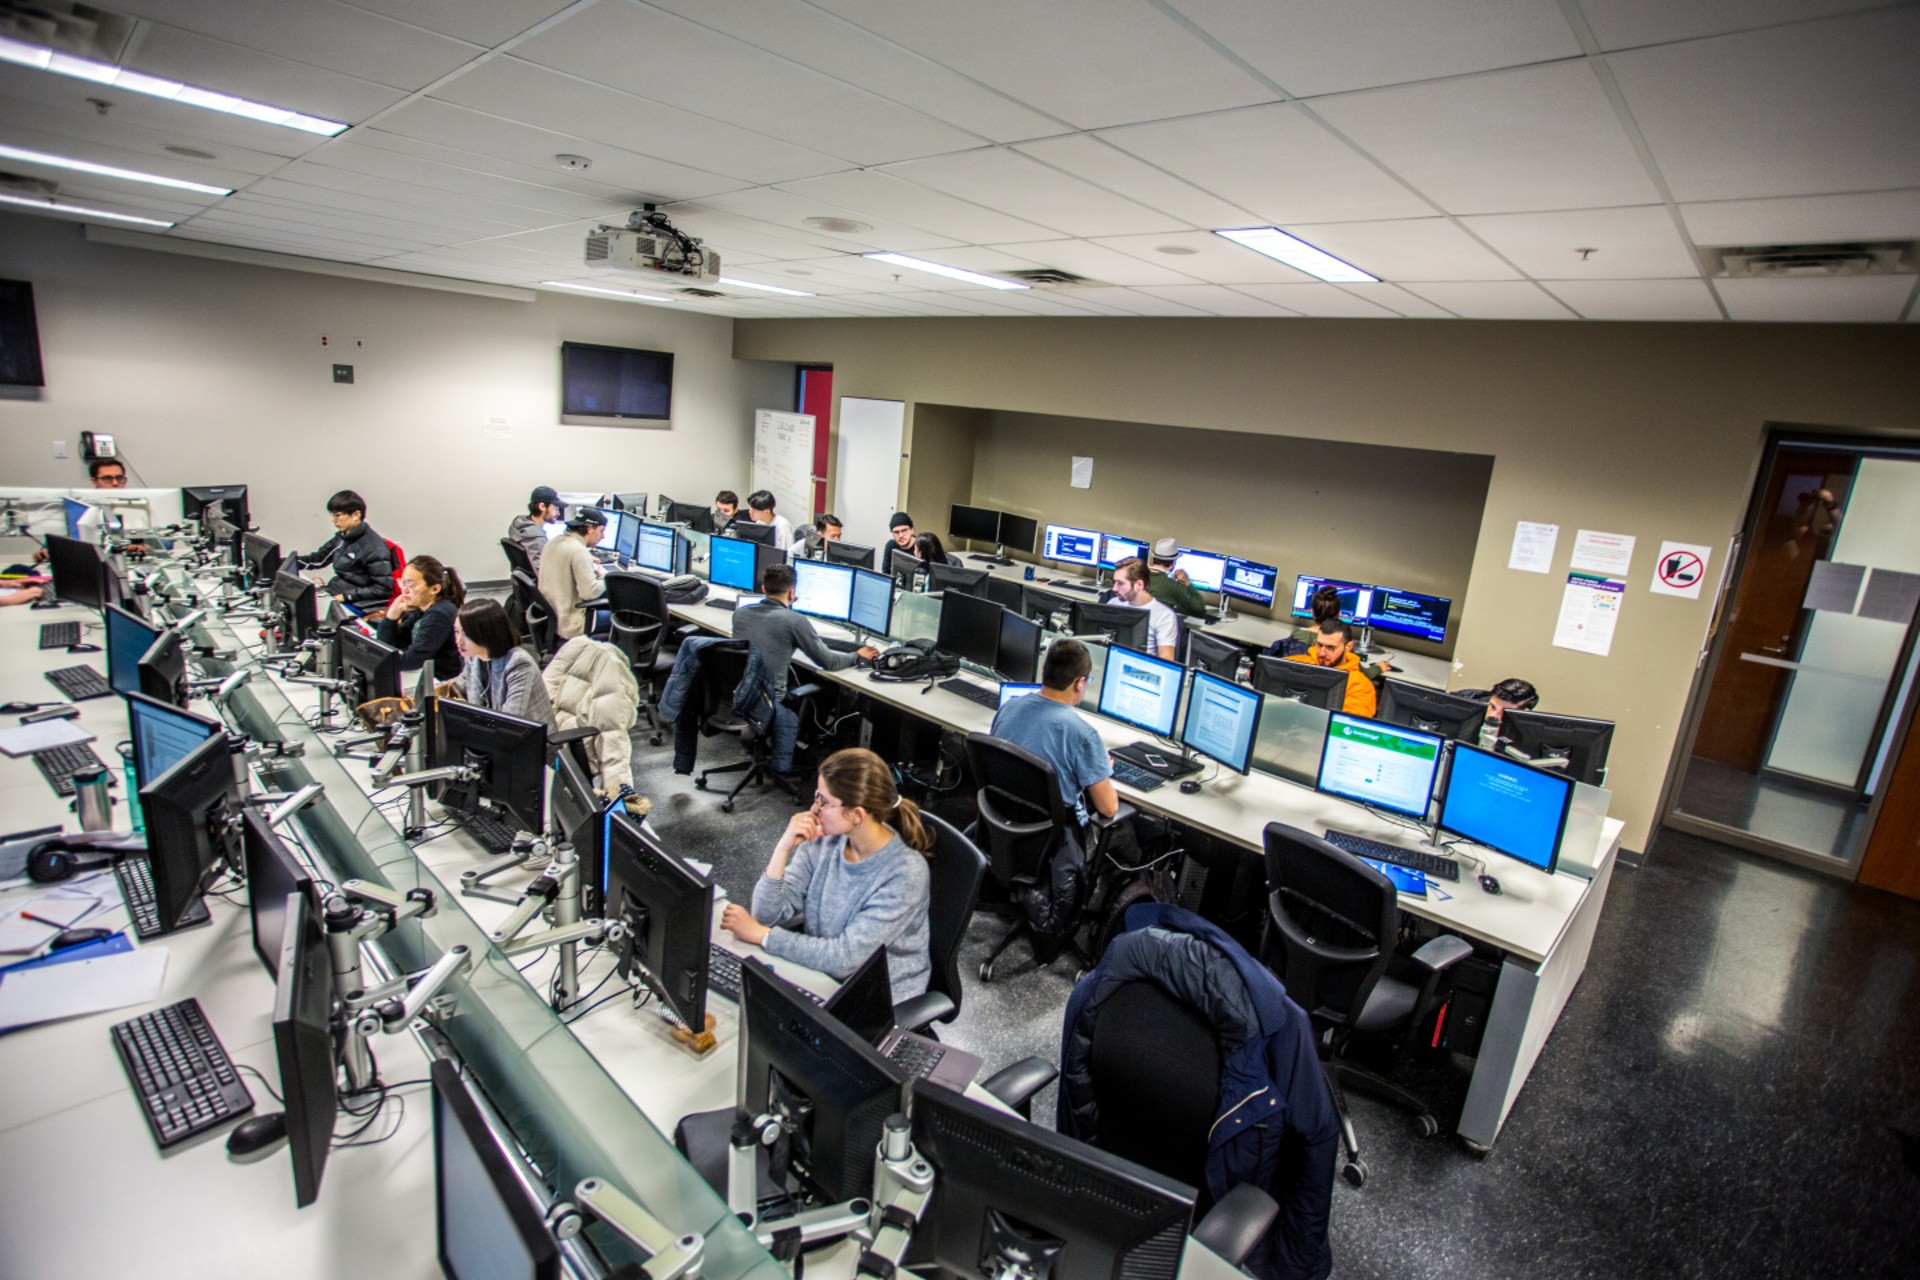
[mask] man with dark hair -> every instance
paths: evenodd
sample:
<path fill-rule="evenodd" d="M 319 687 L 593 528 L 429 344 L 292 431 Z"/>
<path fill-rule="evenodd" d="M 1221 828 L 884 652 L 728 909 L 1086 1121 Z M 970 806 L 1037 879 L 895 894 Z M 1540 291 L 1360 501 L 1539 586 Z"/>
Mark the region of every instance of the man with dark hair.
<path fill-rule="evenodd" d="M 1348 673 L 1343 709 L 1346 714 L 1372 718 L 1377 711 L 1377 693 L 1373 684 L 1362 671 L 1359 658 L 1353 649 L 1352 626 L 1336 617 L 1317 623 L 1314 643 L 1307 653 L 1290 657 L 1286 660 L 1339 669 Z"/>
<path fill-rule="evenodd" d="M 550 541 L 542 558 L 538 580 L 540 591 L 555 613 L 556 636 L 564 641 L 588 632 L 588 615 L 581 602 L 598 598 L 603 571 L 590 551 L 606 534 L 606 517 L 598 508 L 582 506 L 574 511 L 564 532 Z M 596 621 L 594 630 L 605 631 L 610 619 L 603 613 Z"/>
<path fill-rule="evenodd" d="M 515 516 L 510 523 L 506 538 L 519 546 L 526 552 L 536 574 L 548 539 L 545 526 L 564 519 L 564 509 L 555 490 L 547 485 L 532 489 L 526 514 Z"/>
<path fill-rule="evenodd" d="M 784 550 L 790 548 L 794 540 L 791 522 L 787 518 L 776 513 L 776 498 L 769 490 L 754 491 L 748 498 L 748 519 L 755 524 L 771 524 L 774 528 L 774 540 L 773 545 Z"/>
<path fill-rule="evenodd" d="M 355 491 L 341 490 L 330 497 L 326 506 L 337 533 L 308 556 L 296 557 L 301 568 L 329 567 L 333 574 L 325 589 L 332 597 L 361 611 L 384 608 L 395 596 L 395 565 L 390 545 L 366 521 L 366 502 Z"/>
<path fill-rule="evenodd" d="M 1207 603 L 1197 588 L 1191 585 L 1184 572 L 1176 574 L 1172 568 L 1178 556 L 1178 543 L 1173 537 L 1156 540 L 1151 549 L 1149 590 L 1154 599 L 1179 613 L 1193 617 L 1205 617 L 1209 612 Z"/>
<path fill-rule="evenodd" d="M 771 739 L 771 767 L 782 775 L 790 769 L 799 728 L 798 714 L 784 704 L 795 650 L 804 653 L 815 666 L 828 672 L 852 667 L 859 658 L 873 659 L 880 651 L 868 645 L 850 654 L 827 648 L 808 618 L 791 610 L 796 577 L 792 567 L 774 564 L 763 572 L 760 583 L 762 602 L 734 612 L 732 632 L 734 638 L 745 640 L 768 672 L 774 709 Z"/>
<path fill-rule="evenodd" d="M 1113 591 L 1115 602 L 1129 607 L 1146 610 L 1149 615 L 1145 651 L 1166 660 L 1175 660 L 1178 641 L 1179 623 L 1172 609 L 1151 595 L 1147 565 L 1137 557 L 1120 561 L 1114 570 Z"/>
<path fill-rule="evenodd" d="M 802 526 L 798 535 L 793 539 L 788 548 L 789 560 L 824 554 L 821 549 L 826 542 L 843 540 L 843 523 L 837 516 L 829 513 L 820 516 L 809 525 Z"/>
<path fill-rule="evenodd" d="M 737 518 L 739 507 L 739 497 L 734 491 L 722 489 L 714 500 L 713 513 L 714 533 L 721 533 Z"/>
<path fill-rule="evenodd" d="M 1453 691 L 1455 695 L 1485 702 L 1488 707 L 1484 725 L 1496 735 L 1505 712 L 1511 710 L 1529 711 L 1536 708 L 1539 700 L 1538 691 L 1531 682 L 1519 678 L 1502 679 L 1490 689 L 1461 689 Z"/>
<path fill-rule="evenodd" d="M 916 557 L 917 534 L 912 517 L 904 511 L 896 511 L 889 519 L 890 544 L 884 548 L 879 567 L 882 572 L 892 573 L 893 556 L 897 553 Z"/>
<path fill-rule="evenodd" d="M 125 488 L 128 480 L 125 465 L 116 457 L 103 457 L 91 460 L 88 469 L 91 482 L 94 488 Z"/>
<path fill-rule="evenodd" d="M 1088 819 L 1087 800 L 1102 817 L 1114 817 L 1120 801 L 1111 779 L 1113 769 L 1101 737 L 1076 709 L 1086 693 L 1092 662 L 1087 648 L 1075 639 L 1060 639 L 1049 646 L 1042 668 L 1042 687 L 1036 695 L 1016 698 L 998 710 L 989 733 L 1042 758 L 1054 767 L 1063 798 L 1083 824 Z"/>

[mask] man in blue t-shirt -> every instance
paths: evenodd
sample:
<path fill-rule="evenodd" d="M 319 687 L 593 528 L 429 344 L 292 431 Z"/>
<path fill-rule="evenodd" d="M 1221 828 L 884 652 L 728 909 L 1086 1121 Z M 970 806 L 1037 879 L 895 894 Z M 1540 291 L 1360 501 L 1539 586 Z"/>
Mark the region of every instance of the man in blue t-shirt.
<path fill-rule="evenodd" d="M 1089 816 L 1081 792 L 1101 816 L 1111 818 L 1118 812 L 1119 799 L 1111 778 L 1112 766 L 1099 734 L 1076 710 L 1085 693 L 1092 664 L 1086 647 L 1073 639 L 1060 639 L 1048 649 L 1042 673 L 1042 689 L 1036 694 L 1018 698 L 998 710 L 989 733 L 1043 759 L 1054 767 L 1064 799 L 1083 824 Z"/>

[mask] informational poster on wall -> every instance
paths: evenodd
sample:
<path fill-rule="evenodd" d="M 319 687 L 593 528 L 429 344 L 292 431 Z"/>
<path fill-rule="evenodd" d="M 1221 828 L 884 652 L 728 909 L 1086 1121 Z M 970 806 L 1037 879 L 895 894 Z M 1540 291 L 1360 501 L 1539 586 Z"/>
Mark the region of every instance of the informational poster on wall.
<path fill-rule="evenodd" d="M 754 490 L 766 489 L 774 495 L 777 514 L 785 516 L 795 527 L 812 519 L 812 469 L 815 421 L 812 415 L 760 409 L 755 413 L 755 434 L 751 481 Z"/>
<path fill-rule="evenodd" d="M 1626 579 L 1587 573 L 1569 573 L 1552 643 L 1556 646 L 1603 657 L 1609 654 L 1625 594 Z"/>
<path fill-rule="evenodd" d="M 1636 540 L 1635 536 L 1582 529 L 1577 531 L 1570 563 L 1571 570 L 1615 576 L 1624 576 L 1629 569 Z"/>
<path fill-rule="evenodd" d="M 1550 573 L 1559 530 L 1558 524 L 1527 521 L 1517 522 L 1509 559 L 1509 569 L 1545 574 Z"/>

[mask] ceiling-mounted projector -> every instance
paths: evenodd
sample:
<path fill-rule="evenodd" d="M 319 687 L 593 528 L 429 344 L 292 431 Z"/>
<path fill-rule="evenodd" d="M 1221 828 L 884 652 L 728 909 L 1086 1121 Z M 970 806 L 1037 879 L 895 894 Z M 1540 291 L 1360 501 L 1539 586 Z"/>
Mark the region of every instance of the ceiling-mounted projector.
<path fill-rule="evenodd" d="M 587 236 L 584 254 L 585 266 L 596 270 L 668 280 L 679 285 L 717 283 L 722 269 L 718 252 L 705 248 L 700 240 L 676 229 L 665 215 L 649 204 L 631 214 L 625 227 L 602 225 Z"/>

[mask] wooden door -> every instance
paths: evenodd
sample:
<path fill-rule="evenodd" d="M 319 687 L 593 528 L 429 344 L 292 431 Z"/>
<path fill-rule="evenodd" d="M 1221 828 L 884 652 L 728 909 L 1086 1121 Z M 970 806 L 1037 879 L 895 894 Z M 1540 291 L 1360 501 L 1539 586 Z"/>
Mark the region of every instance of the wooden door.
<path fill-rule="evenodd" d="M 1860 866 L 1859 882 L 1920 900 L 1920 714 L 1911 719 L 1896 763 L 1884 778 L 1885 793 Z"/>

